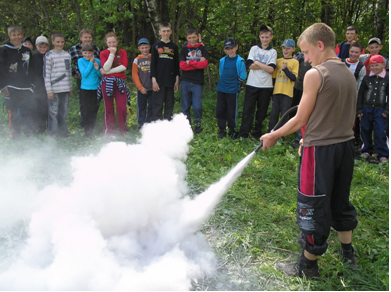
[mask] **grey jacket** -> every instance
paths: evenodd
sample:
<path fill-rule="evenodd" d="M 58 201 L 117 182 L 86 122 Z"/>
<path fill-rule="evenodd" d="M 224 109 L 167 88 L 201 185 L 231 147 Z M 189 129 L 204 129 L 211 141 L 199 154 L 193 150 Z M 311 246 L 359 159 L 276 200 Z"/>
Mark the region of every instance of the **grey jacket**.
<path fill-rule="evenodd" d="M 43 76 L 44 74 L 45 85 L 47 93 L 57 93 L 68 92 L 72 91 L 72 86 L 71 63 L 71 57 L 69 53 L 63 50 L 59 52 L 52 50 L 47 52 L 44 58 L 44 68 Z"/>

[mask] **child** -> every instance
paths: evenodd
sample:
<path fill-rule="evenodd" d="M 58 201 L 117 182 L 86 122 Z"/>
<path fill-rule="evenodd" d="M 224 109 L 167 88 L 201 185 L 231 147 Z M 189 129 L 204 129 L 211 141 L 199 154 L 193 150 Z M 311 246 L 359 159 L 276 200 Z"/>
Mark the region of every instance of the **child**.
<path fill-rule="evenodd" d="M 93 131 L 96 119 L 98 108 L 97 93 L 97 89 L 99 85 L 101 76 L 100 69 L 102 68 L 101 63 L 99 59 L 95 59 L 94 54 L 94 47 L 91 43 L 87 43 L 82 46 L 82 52 L 83 58 L 78 59 L 78 68 L 82 78 L 81 80 L 80 97 L 81 125 L 85 132 L 86 138 L 92 138 Z"/>
<path fill-rule="evenodd" d="M 42 134 L 44 133 L 47 127 L 48 115 L 48 101 L 47 94 L 45 86 L 43 65 L 44 65 L 44 58 L 49 48 L 49 44 L 48 39 L 42 35 L 37 37 L 35 45 L 38 51 L 32 55 L 32 62 L 36 65 L 34 66 L 35 70 L 32 72 L 34 79 L 34 98 L 36 103 L 35 120 L 37 124 L 37 133 Z"/>
<path fill-rule="evenodd" d="M 273 89 L 272 73 L 276 67 L 277 54 L 276 50 L 271 47 L 270 43 L 273 38 L 273 30 L 268 26 L 263 23 L 260 27 L 260 33 L 259 37 L 262 44 L 254 46 L 251 49 L 246 62 L 246 67 L 250 69 L 249 76 L 246 85 L 245 97 L 242 116 L 242 123 L 240 128 L 239 137 L 248 138 L 254 121 L 254 117 L 255 109 L 257 109 L 255 117 L 255 126 L 252 132 L 252 138 L 257 141 L 262 134 L 262 124 L 266 116 Z"/>
<path fill-rule="evenodd" d="M 281 116 L 291 107 L 293 95 L 293 90 L 298 73 L 299 67 L 299 62 L 291 56 L 295 50 L 295 42 L 291 39 L 285 39 L 282 45 L 283 58 L 277 59 L 277 64 L 272 76 L 275 80 L 275 84 L 274 89 L 272 100 L 272 110 L 270 116 L 269 127 L 268 132 L 270 132 L 277 123 L 280 112 Z"/>
<path fill-rule="evenodd" d="M 353 205 L 349 202 L 350 190 L 354 165 L 354 138 L 352 129 L 354 121 L 357 90 L 354 77 L 346 66 L 335 54 L 335 35 L 332 29 L 324 23 L 316 23 L 306 29 L 299 38 L 298 44 L 305 56 L 305 61 L 309 62 L 314 68 L 309 70 L 304 77 L 303 95 L 296 115 L 281 128 L 261 137 L 264 150 L 275 145 L 278 138 L 291 134 L 306 126 L 304 140 L 299 168 L 297 197 L 297 222 L 304 235 L 305 244 L 298 262 L 289 264 L 285 263 L 277 263 L 277 267 L 289 276 L 295 276 L 313 278 L 319 278 L 317 258 L 327 251 L 327 240 L 332 226 L 338 233 L 341 241 L 342 260 L 352 267 L 357 267 L 356 259 L 352 245 L 352 230 L 357 227 L 356 211 Z"/>
<path fill-rule="evenodd" d="M 347 27 L 345 35 L 347 40 L 336 45 L 335 50 L 335 54 L 342 59 L 345 59 L 349 57 L 349 53 L 350 45 L 355 42 L 356 42 L 356 38 L 358 37 L 358 31 L 356 27 L 352 25 L 351 25 Z M 365 50 L 362 49 L 362 54 L 365 54 Z"/>
<path fill-rule="evenodd" d="M 152 81 L 150 75 L 151 61 L 150 44 L 147 38 L 143 38 L 138 41 L 138 49 L 140 50 L 141 54 L 137 56 L 134 60 L 132 67 L 132 78 L 138 90 L 137 93 L 137 106 L 138 128 L 139 130 L 146 123 L 151 123 L 153 115 L 152 112 Z"/>
<path fill-rule="evenodd" d="M 11 25 L 8 29 L 8 34 L 11 41 L 0 47 L 0 89 L 4 95 L 5 103 L 8 115 L 9 124 L 11 132 L 10 137 L 14 139 L 19 139 L 23 130 L 26 136 L 30 136 L 35 131 L 33 115 L 35 106 L 34 101 L 31 97 L 33 90 L 32 80 L 30 72 L 34 70 L 33 64 L 31 61 L 31 50 L 22 45 L 23 34 L 21 26 L 16 25 Z M 21 120 L 18 116 L 18 110 L 23 118 Z"/>
<path fill-rule="evenodd" d="M 126 51 L 120 48 L 119 45 L 118 39 L 115 33 L 109 32 L 105 37 L 106 43 L 108 48 L 100 53 L 100 59 L 103 67 L 100 71 L 102 75 L 102 79 L 98 89 L 98 100 L 103 95 L 105 109 L 104 116 L 104 127 L 105 135 L 110 137 L 115 138 L 116 125 L 115 120 L 114 101 L 115 99 L 119 131 L 119 135 L 125 135 L 128 131 L 126 126 L 127 116 L 127 109 L 126 104 L 130 102 L 130 94 L 125 82 L 126 77 L 125 72 L 128 65 L 128 60 Z"/>
<path fill-rule="evenodd" d="M 366 74 L 366 69 L 363 63 L 361 63 L 358 59 L 362 50 L 362 45 L 357 42 L 353 42 L 350 46 L 349 53 L 349 57 L 343 60 L 349 69 L 351 70 L 355 77 L 357 86 L 357 90 L 359 90 L 361 83 L 363 79 Z M 361 147 L 360 128 L 360 120 L 357 116 L 354 127 L 355 142 L 355 146 Z M 357 155 L 357 159 L 361 159 L 359 155 Z"/>
<path fill-rule="evenodd" d="M 379 55 L 382 48 L 381 40 L 378 38 L 374 37 L 369 40 L 367 50 L 371 53 L 367 54 L 363 54 L 359 57 L 359 61 L 363 63 L 365 65 L 366 69 L 366 74 L 370 74 L 370 60 L 372 56 Z M 385 68 L 388 72 L 388 59 L 384 57 L 383 57 L 385 64 Z"/>
<path fill-rule="evenodd" d="M 377 164 L 379 162 L 384 163 L 388 162 L 389 151 L 387 142 L 388 138 L 385 133 L 387 120 L 389 115 L 389 106 L 388 102 L 389 86 L 389 76 L 385 70 L 385 63 L 383 57 L 379 55 L 371 56 L 370 65 L 371 70 L 370 74 L 366 75 L 362 81 L 358 95 L 357 108 L 357 115 L 361 120 L 361 137 L 363 141 L 363 146 L 361 150 L 362 157 L 366 158 L 368 162 Z M 377 154 L 377 159 L 371 156 L 373 152 L 372 137 L 372 131 L 374 136 L 375 147 Z"/>
<path fill-rule="evenodd" d="M 69 137 L 66 121 L 68 110 L 69 98 L 72 94 L 71 58 L 70 54 L 62 49 L 66 40 L 62 33 L 56 32 L 51 35 L 51 39 L 54 49 L 47 52 L 44 58 L 44 77 L 48 100 L 49 111 L 48 124 L 48 132 L 51 137 L 56 137 L 59 135 L 65 137 Z"/>
<path fill-rule="evenodd" d="M 152 46 L 151 63 L 151 72 L 153 91 L 153 121 L 155 121 L 163 118 L 163 105 L 164 107 L 164 119 L 171 120 L 174 107 L 174 92 L 178 92 L 179 80 L 179 57 L 177 45 L 170 41 L 170 35 L 172 34 L 171 25 L 168 23 L 161 23 L 159 26 L 159 34 L 163 38 Z"/>
<path fill-rule="evenodd" d="M 220 79 L 217 86 L 217 96 L 216 115 L 218 122 L 218 138 L 222 139 L 227 136 L 226 128 L 228 122 L 229 136 L 233 139 L 237 138 L 236 128 L 237 104 L 238 91 L 239 92 L 241 83 L 247 78 L 245 63 L 243 58 L 236 54 L 238 47 L 234 39 L 232 38 L 227 38 L 224 43 L 224 51 L 227 55 L 220 59 L 219 71 Z"/>
<path fill-rule="evenodd" d="M 181 81 L 181 97 L 182 111 L 187 117 L 191 126 L 190 108 L 193 106 L 194 118 L 194 131 L 198 134 L 202 132 L 202 115 L 203 111 L 202 102 L 202 96 L 204 80 L 204 70 L 208 65 L 208 51 L 202 42 L 198 42 L 200 36 L 196 28 L 188 28 L 186 31 L 186 38 L 188 42 L 182 47 L 179 58 L 180 64 L 180 69 L 182 70 Z"/>
<path fill-rule="evenodd" d="M 32 39 L 29 37 L 25 37 L 27 38 L 24 38 L 22 42 L 23 46 L 28 47 L 32 52 L 34 47 L 33 44 Z"/>

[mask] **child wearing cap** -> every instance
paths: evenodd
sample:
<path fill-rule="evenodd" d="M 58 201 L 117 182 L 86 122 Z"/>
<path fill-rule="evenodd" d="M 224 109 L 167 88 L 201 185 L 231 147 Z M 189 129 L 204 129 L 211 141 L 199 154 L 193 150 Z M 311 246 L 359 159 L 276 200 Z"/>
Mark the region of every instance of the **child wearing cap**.
<path fill-rule="evenodd" d="M 138 130 L 146 123 L 151 123 L 153 115 L 152 108 L 152 82 L 150 72 L 151 62 L 150 45 L 149 40 L 145 38 L 141 38 L 138 42 L 138 48 L 141 53 L 134 60 L 132 66 L 132 79 L 138 90 L 137 93 L 137 112 Z"/>
<path fill-rule="evenodd" d="M 272 110 L 270 116 L 268 133 L 269 133 L 278 122 L 279 115 L 281 112 L 281 116 L 291 107 L 293 96 L 295 82 L 298 74 L 299 68 L 299 62 L 291 56 L 295 50 L 295 42 L 291 39 L 285 39 L 282 45 L 283 58 L 277 59 L 277 64 L 272 76 L 275 81 L 275 83 L 272 100 Z"/>
<path fill-rule="evenodd" d="M 370 70 L 371 70 L 370 65 L 370 60 L 372 56 L 379 55 L 382 48 L 383 47 L 380 39 L 375 37 L 371 38 L 368 42 L 368 46 L 366 49 L 371 53 L 367 54 L 363 54 L 359 57 L 359 61 L 363 63 L 365 65 L 366 69 L 366 74 L 369 74 Z M 384 60 L 385 64 L 385 68 L 388 72 L 388 59 L 382 56 Z"/>
<path fill-rule="evenodd" d="M 250 70 L 246 86 L 245 97 L 242 115 L 242 122 L 239 133 L 239 137 L 248 138 L 254 122 L 254 117 L 255 109 L 257 110 L 255 116 L 255 125 L 252 131 L 252 139 L 258 141 L 260 136 L 262 135 L 262 124 L 266 116 L 273 90 L 272 73 L 276 67 L 277 55 L 277 51 L 270 46 L 270 43 L 273 38 L 273 30 L 268 26 L 263 23 L 260 27 L 260 32 L 259 36 L 261 44 L 252 47 L 249 53 L 246 63 L 246 67 Z"/>
<path fill-rule="evenodd" d="M 232 38 L 227 38 L 224 43 L 224 51 L 227 55 L 220 59 L 219 70 L 220 79 L 217 86 L 217 96 L 216 115 L 218 122 L 218 138 L 222 139 L 227 136 L 226 127 L 228 123 L 229 135 L 233 140 L 237 138 L 236 128 L 237 106 L 237 99 L 241 84 L 247 77 L 245 62 L 243 58 L 236 54 L 238 47 L 234 39 Z"/>
<path fill-rule="evenodd" d="M 37 48 L 37 52 L 32 55 L 32 62 L 35 64 L 34 69 L 32 72 L 35 87 L 34 90 L 34 97 L 36 104 L 36 109 L 34 114 L 34 118 L 37 124 L 37 133 L 42 134 L 46 131 L 47 126 L 48 114 L 48 102 L 46 89 L 43 75 L 43 71 L 44 57 L 47 52 L 49 48 L 49 44 L 48 39 L 42 35 L 36 38 L 35 47 Z"/>
<path fill-rule="evenodd" d="M 23 46 L 27 47 L 32 51 L 33 51 L 33 47 L 34 48 L 32 39 L 29 37 L 27 37 L 23 39 L 22 42 Z"/>
<path fill-rule="evenodd" d="M 182 71 L 181 80 L 181 97 L 182 111 L 186 116 L 191 125 L 190 109 L 193 108 L 194 116 L 194 130 L 198 135 L 202 130 L 202 115 L 203 111 L 202 102 L 202 98 L 204 79 L 204 70 L 208 65 L 208 52 L 204 44 L 199 41 L 200 36 L 197 29 L 191 27 L 186 30 L 186 38 L 188 42 L 184 44 L 179 55 L 180 67 Z"/>
<path fill-rule="evenodd" d="M 389 151 L 387 141 L 386 130 L 389 113 L 388 97 L 389 91 L 389 76 L 386 72 L 384 58 L 380 55 L 373 55 L 369 60 L 371 72 L 364 77 L 359 90 L 357 104 L 357 115 L 361 120 L 361 137 L 363 141 L 363 145 L 361 149 L 361 156 L 367 159 L 368 162 L 376 164 L 379 162 L 383 163 L 388 162 Z M 373 157 L 372 132 L 373 132 L 375 147 L 377 154 L 377 159 Z"/>

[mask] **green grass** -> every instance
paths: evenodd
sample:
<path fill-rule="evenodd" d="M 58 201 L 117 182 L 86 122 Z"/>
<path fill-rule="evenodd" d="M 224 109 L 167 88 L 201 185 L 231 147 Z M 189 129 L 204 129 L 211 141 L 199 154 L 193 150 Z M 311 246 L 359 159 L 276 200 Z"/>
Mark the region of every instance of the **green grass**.
<path fill-rule="evenodd" d="M 294 139 L 294 135 L 290 135 L 285 142 L 265 152 L 259 151 L 217 207 L 212 217 L 206 222 L 202 231 L 218 256 L 220 264 L 219 271 L 222 276 L 205 278 L 203 282 L 192 283 L 195 290 L 218 290 L 222 289 L 243 290 L 389 290 L 389 165 L 373 165 L 360 161 L 355 162 L 354 175 L 351 191 L 351 200 L 357 210 L 359 224 L 353 235 L 353 244 L 358 260 L 359 269 L 352 273 L 342 265 L 338 256 L 339 242 L 337 233 L 332 229 L 328 242 L 329 248 L 319 261 L 321 279 L 315 280 L 288 278 L 276 269 L 275 262 L 296 259 L 301 250 L 297 240 L 299 230 L 295 220 L 298 156 L 296 150 L 289 146 Z M 217 138 L 217 121 L 215 117 L 216 93 L 205 93 L 203 101 L 204 111 L 203 117 L 204 131 L 192 140 L 187 161 L 188 175 L 187 179 L 191 195 L 195 196 L 225 175 L 228 171 L 257 147 L 259 143 L 246 139 L 241 142 L 226 138 L 221 140 Z M 56 148 L 58 155 L 87 155 L 97 153 L 102 146 L 110 140 L 99 134 L 94 141 L 86 139 L 79 124 L 78 101 L 72 98 L 70 104 L 68 124 L 72 137 L 54 140 L 44 135 L 15 142 L 7 138 L 9 131 L 5 112 L 1 112 L 0 125 L 0 158 L 11 158 L 28 153 L 37 146 Z M 30 166 L 36 176 L 32 178 L 38 183 L 45 179 L 45 183 L 56 182 L 62 179 L 66 184 L 70 174 L 67 168 L 53 177 L 47 176 L 46 164 L 42 162 Z M 128 117 L 129 134 L 118 139 L 133 144 L 140 135 L 136 130 L 136 115 Z M 103 129 L 103 109 L 101 105 L 96 126 L 96 133 L 102 133 Z M 243 91 L 239 97 L 238 114 L 239 126 L 244 96 Z M 180 92 L 176 96 L 175 114 L 180 112 Z M 135 112 L 135 88 L 131 86 L 132 96 L 132 106 Z M 230 283 L 221 283 L 222 278 L 228 275 Z M 57 161 L 53 158 L 52 167 L 54 168 Z"/>

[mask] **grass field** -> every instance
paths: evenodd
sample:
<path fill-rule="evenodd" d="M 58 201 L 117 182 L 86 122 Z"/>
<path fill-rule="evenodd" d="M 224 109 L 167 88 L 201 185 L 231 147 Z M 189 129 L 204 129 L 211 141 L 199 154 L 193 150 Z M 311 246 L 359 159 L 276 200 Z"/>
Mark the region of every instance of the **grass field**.
<path fill-rule="evenodd" d="M 389 291 L 389 165 L 373 165 L 360 161 L 355 161 L 354 175 L 351 191 L 351 199 L 357 210 L 359 224 L 353 235 L 353 243 L 358 261 L 359 270 L 352 272 L 348 270 L 342 265 L 338 255 L 339 243 L 337 234 L 333 229 L 328 240 L 329 248 L 319 261 L 321 279 L 313 280 L 286 277 L 275 268 L 276 261 L 295 261 L 301 250 L 297 240 L 299 230 L 296 223 L 296 181 L 299 158 L 297 151 L 290 146 L 295 136 L 291 135 L 281 144 L 266 152 L 259 151 L 244 172 L 225 196 L 210 219 L 206 222 L 202 231 L 218 256 L 219 262 L 218 273 L 214 276 L 207 276 L 202 281 L 194 279 L 193 286 L 196 290 L 382 290 Z M 97 135 L 94 140 L 86 139 L 79 123 L 78 101 L 71 97 L 68 119 L 68 126 L 72 136 L 68 138 L 51 139 L 46 134 L 16 141 L 10 140 L 6 112 L 1 111 L 0 124 L 0 161 L 9 161 L 23 155 L 35 155 L 32 149 L 49 147 L 56 150 L 56 156 L 47 157 L 43 154 L 37 157 L 34 164 L 26 165 L 34 175 L 28 178 L 41 187 L 51 183 L 66 184 L 72 178 L 68 166 L 69 156 L 97 154 L 103 145 L 111 141 L 102 135 L 103 123 L 103 110 L 101 105 L 95 130 Z M 215 118 L 216 92 L 205 92 L 203 102 L 204 110 L 203 119 L 204 131 L 193 139 L 186 164 L 188 172 L 187 180 L 191 191 L 190 195 L 195 196 L 217 181 L 258 146 L 258 142 L 247 139 L 241 141 L 225 138 L 221 140 L 217 138 L 217 122 Z M 140 134 L 136 129 L 137 124 L 135 114 L 128 117 L 129 134 L 116 140 L 134 143 Z M 244 92 L 239 95 L 238 117 L 240 121 Z M 176 96 L 175 114 L 180 112 L 180 92 Z M 132 86 L 132 106 L 135 113 L 135 90 Z M 52 171 L 59 162 L 65 166 L 58 171 Z"/>

